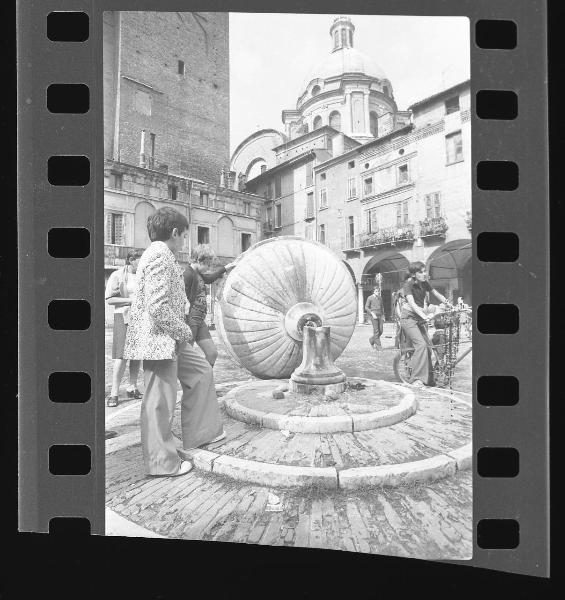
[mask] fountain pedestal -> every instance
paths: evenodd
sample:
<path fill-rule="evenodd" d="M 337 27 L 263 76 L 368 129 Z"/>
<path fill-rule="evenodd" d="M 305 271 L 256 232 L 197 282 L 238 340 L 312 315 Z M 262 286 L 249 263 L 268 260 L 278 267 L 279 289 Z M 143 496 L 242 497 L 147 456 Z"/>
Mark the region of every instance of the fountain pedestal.
<path fill-rule="evenodd" d="M 301 394 L 324 394 L 330 392 L 342 393 L 346 388 L 346 377 L 342 370 L 334 365 L 330 350 L 330 326 L 317 327 L 306 325 L 302 328 L 303 340 L 303 357 L 301 363 L 292 374 L 289 381 L 290 391 Z"/>

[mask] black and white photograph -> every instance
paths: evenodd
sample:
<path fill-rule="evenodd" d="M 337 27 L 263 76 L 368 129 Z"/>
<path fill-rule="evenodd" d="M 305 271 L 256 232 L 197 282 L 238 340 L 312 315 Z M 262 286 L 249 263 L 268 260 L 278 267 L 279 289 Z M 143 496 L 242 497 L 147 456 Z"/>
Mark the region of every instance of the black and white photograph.
<path fill-rule="evenodd" d="M 103 22 L 106 535 L 179 539 L 337 550 L 431 560 L 471 560 L 473 552 L 472 425 L 472 207 L 470 26 L 468 17 L 182 12 L 112 12 L 105 12 Z"/>

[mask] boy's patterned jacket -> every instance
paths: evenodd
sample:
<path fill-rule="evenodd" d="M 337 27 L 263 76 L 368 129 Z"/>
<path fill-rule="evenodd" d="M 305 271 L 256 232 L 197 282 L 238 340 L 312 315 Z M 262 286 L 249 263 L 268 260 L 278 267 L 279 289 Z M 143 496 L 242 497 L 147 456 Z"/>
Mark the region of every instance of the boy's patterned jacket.
<path fill-rule="evenodd" d="M 163 241 L 157 241 L 151 243 L 140 258 L 137 270 L 137 291 L 130 313 L 124 351 L 124 359 L 155 360 L 172 360 L 177 358 L 176 347 L 177 343 L 192 341 L 191 330 L 185 322 L 185 305 L 187 301 L 182 270 L 173 253 Z"/>

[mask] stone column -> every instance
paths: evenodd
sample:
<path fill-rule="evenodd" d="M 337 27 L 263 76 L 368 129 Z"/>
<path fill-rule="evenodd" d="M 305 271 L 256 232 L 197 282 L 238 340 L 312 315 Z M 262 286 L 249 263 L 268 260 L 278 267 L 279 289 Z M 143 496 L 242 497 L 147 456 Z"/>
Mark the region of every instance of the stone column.
<path fill-rule="evenodd" d="M 364 307 L 363 288 L 361 283 L 359 283 L 358 286 L 358 323 L 363 325 L 364 321 Z"/>

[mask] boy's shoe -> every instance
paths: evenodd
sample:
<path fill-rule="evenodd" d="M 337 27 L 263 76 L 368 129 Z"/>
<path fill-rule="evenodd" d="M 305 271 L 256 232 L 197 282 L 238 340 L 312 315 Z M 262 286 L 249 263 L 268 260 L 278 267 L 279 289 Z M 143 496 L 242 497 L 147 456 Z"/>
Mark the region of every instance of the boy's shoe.
<path fill-rule="evenodd" d="M 127 397 L 130 399 L 140 399 L 144 396 L 138 391 L 140 390 L 136 389 L 132 391 L 127 391 Z"/>
<path fill-rule="evenodd" d="M 109 396 L 106 401 L 106 405 L 109 407 L 117 407 L 119 403 L 119 399 L 118 396 Z"/>
<path fill-rule="evenodd" d="M 421 380 L 417 379 L 418 380 L 414 380 L 411 385 L 414 387 L 418 388 L 422 388 L 426 386 L 425 385 Z"/>

